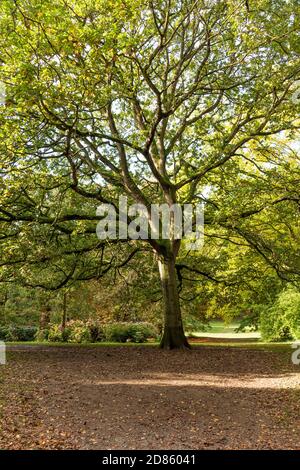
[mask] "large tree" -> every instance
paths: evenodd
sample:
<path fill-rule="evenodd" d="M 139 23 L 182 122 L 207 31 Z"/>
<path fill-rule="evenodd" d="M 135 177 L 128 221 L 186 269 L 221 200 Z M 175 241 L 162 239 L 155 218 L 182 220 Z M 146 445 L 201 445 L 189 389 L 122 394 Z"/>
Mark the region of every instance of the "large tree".
<path fill-rule="evenodd" d="M 274 162 L 265 147 L 272 146 L 271 137 L 278 134 L 292 135 L 299 126 L 293 87 L 299 75 L 297 34 L 299 27 L 299 4 L 295 1 L 166 0 L 87 0 L 83 1 L 59 0 L 4 0 L 1 4 L 1 76 L 7 88 L 6 106 L 1 108 L 1 151 L 4 194 L 0 220 L 5 226 L 10 225 L 10 233 L 4 228 L 4 238 L 18 236 L 20 227 L 26 224 L 27 233 L 44 231 L 45 226 L 51 226 L 51 241 L 54 235 L 77 238 L 74 250 L 64 248 L 66 270 L 70 258 L 104 249 L 105 243 L 94 240 L 92 224 L 98 220 L 92 206 L 102 202 L 117 205 L 118 196 L 126 193 L 130 202 L 141 203 L 147 207 L 151 223 L 151 203 L 183 204 L 207 201 L 207 224 L 236 229 L 238 222 L 262 210 L 249 195 L 237 206 L 234 217 L 209 200 L 207 194 L 217 189 L 216 179 L 229 175 L 231 188 L 245 160 L 255 165 L 263 155 L 266 172 Z M 176 273 L 184 269 L 175 262 L 185 249 L 185 243 L 171 235 L 168 240 L 157 239 L 138 242 L 150 246 L 158 262 L 165 308 L 162 346 L 169 348 L 188 348 L 183 329 Z M 135 242 L 133 248 L 124 248 L 124 259 L 115 262 L 121 265 L 131 259 L 138 250 Z M 62 283 L 68 283 L 77 267 L 77 263 Z M 91 260 L 93 264 L 104 261 L 98 255 Z M 51 248 L 44 256 L 45 260 L 52 259 Z M 116 249 L 111 242 L 107 249 L 110 254 Z M 36 183 L 31 182 L 29 172 L 36 178 Z M 17 200 L 9 191 L 19 194 Z M 250 236 L 240 230 L 239 236 Z M 118 251 L 123 243 L 115 243 Z"/>

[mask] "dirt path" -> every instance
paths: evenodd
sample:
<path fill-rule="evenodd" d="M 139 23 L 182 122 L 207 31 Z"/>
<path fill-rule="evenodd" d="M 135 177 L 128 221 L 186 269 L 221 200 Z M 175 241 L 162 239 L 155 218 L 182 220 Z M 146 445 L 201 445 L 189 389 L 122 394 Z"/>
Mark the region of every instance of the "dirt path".
<path fill-rule="evenodd" d="M 9 353 L 8 366 L 0 368 L 1 385 L 0 398 L 1 414 L 0 449 L 11 449 L 51 448 L 58 449 L 76 448 L 85 449 L 258 449 L 286 448 L 300 449 L 300 367 L 291 365 L 289 356 L 278 353 L 231 348 L 198 347 L 191 352 L 163 352 L 151 347 L 105 347 L 93 348 L 71 347 L 51 347 L 47 348 L 15 350 Z"/>

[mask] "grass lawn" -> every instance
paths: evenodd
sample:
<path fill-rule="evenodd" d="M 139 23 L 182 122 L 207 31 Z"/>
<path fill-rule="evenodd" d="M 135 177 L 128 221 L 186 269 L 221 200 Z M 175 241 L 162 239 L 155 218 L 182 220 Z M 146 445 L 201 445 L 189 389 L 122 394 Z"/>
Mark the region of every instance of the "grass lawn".
<path fill-rule="evenodd" d="M 227 324 L 222 321 L 218 320 L 215 320 L 210 322 L 210 327 L 208 331 L 210 333 L 235 333 L 235 329 L 238 328 L 239 324 L 238 322 L 231 322 L 228 324 Z"/>
<path fill-rule="evenodd" d="M 237 322 L 232 322 L 228 324 L 224 323 L 225 322 L 219 320 L 215 320 L 210 323 L 210 328 L 206 331 L 196 331 L 191 333 L 192 336 L 198 338 L 215 338 L 220 340 L 223 338 L 225 342 L 226 339 L 239 340 L 258 340 L 261 336 L 259 332 L 245 331 L 247 332 L 236 332 L 237 327 L 238 329 L 239 323 Z"/>
<path fill-rule="evenodd" d="M 146 348 L 150 347 L 159 349 L 159 343 L 153 342 L 140 344 L 134 343 L 110 343 L 106 342 L 92 343 L 84 343 L 80 344 L 56 342 L 57 343 L 49 342 L 8 342 L 6 343 L 8 350 L 21 348 L 29 346 L 29 348 L 49 348 L 47 347 L 56 348 L 58 347 L 63 348 L 109 348 L 132 347 Z M 251 341 L 241 341 L 237 342 L 227 341 L 208 341 L 201 343 L 193 343 L 192 339 L 191 342 L 192 349 L 208 348 L 230 348 L 239 349 L 237 348 L 246 349 L 280 352 L 280 351 L 289 353 L 292 349 L 292 342 L 286 342 L 270 343 L 259 341 L 255 342 Z"/>

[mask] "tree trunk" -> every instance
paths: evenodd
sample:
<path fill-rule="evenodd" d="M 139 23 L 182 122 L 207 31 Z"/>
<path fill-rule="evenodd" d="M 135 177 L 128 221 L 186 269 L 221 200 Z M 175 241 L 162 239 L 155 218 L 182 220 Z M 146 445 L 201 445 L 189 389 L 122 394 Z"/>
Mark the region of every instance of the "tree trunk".
<path fill-rule="evenodd" d="M 44 302 L 42 302 L 40 316 L 40 324 L 39 326 L 41 330 L 46 329 L 49 327 L 51 314 L 51 306 Z"/>
<path fill-rule="evenodd" d="M 162 339 L 160 345 L 161 348 L 166 349 L 190 349 L 190 346 L 185 336 L 183 326 L 180 306 L 175 265 L 175 261 L 173 257 L 168 258 L 159 258 L 158 262 L 162 289 L 164 302 L 164 327 Z"/>
<path fill-rule="evenodd" d="M 6 306 L 8 299 L 8 291 L 5 291 L 3 300 L 0 305 L 1 306 L 3 315 L 4 323 L 6 323 Z"/>
<path fill-rule="evenodd" d="M 67 317 L 67 295 L 66 291 L 63 295 L 63 303 L 62 320 L 61 327 L 62 331 L 64 331 L 66 327 Z"/>

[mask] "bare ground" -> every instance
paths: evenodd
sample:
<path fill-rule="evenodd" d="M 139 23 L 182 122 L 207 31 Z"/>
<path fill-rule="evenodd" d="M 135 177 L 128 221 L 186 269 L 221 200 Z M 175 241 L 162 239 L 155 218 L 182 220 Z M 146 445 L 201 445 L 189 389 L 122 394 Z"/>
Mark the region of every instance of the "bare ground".
<path fill-rule="evenodd" d="M 7 366 L 0 368 L 0 405 L 1 409 L 0 444 L 1 449 L 220 449 L 300 449 L 300 366 L 292 366 L 289 353 L 274 352 L 251 349 L 199 346 L 190 352 L 165 352 L 152 347 L 105 347 L 89 348 L 75 347 L 19 347 L 9 353 Z"/>

